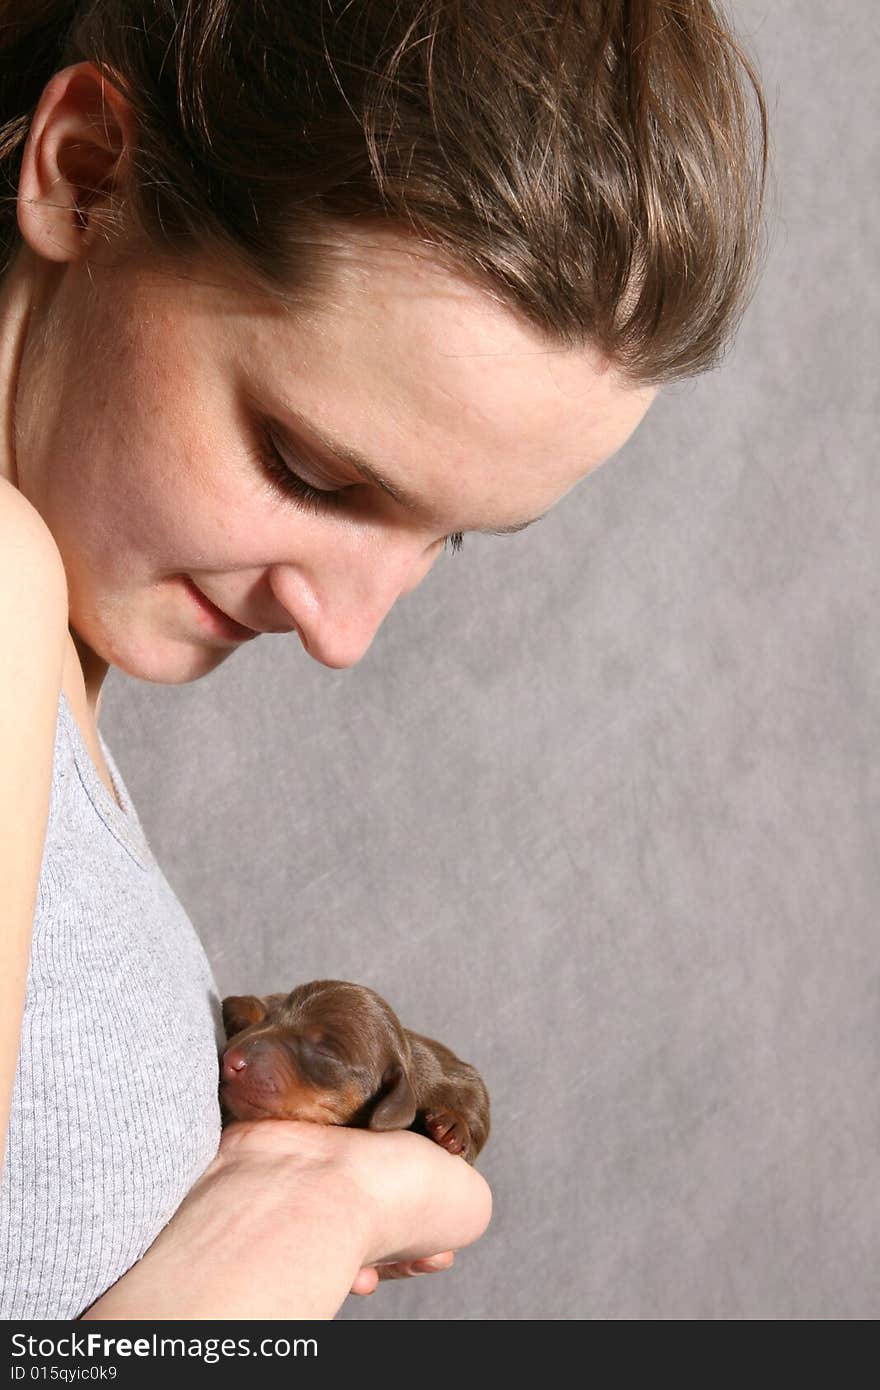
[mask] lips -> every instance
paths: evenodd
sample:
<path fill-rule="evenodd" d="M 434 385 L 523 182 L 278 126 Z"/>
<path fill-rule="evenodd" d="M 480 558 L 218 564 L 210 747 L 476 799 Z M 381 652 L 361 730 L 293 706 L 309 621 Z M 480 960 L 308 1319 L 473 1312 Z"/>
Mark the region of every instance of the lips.
<path fill-rule="evenodd" d="M 198 587 L 188 575 L 183 575 L 183 584 L 201 612 L 203 622 L 217 635 L 233 641 L 244 641 L 259 635 L 256 630 L 239 623 L 214 604 Z"/>
<path fill-rule="evenodd" d="M 298 631 L 295 624 L 264 628 L 254 628 L 239 622 L 213 603 L 195 583 L 189 575 L 184 575 L 183 580 L 190 593 L 206 613 L 211 615 L 216 621 L 221 622 L 229 630 L 229 634 L 239 640 L 245 640 L 253 636 L 269 634 L 285 634 Z"/>

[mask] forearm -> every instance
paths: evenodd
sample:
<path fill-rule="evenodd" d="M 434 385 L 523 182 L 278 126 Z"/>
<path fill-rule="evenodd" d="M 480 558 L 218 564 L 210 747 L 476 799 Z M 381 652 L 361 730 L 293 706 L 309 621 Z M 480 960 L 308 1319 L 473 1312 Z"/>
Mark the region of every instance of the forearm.
<path fill-rule="evenodd" d="M 332 1318 L 343 1302 L 367 1253 L 368 1225 L 357 1194 L 319 1158 L 308 1156 L 293 1166 L 289 1157 L 267 1165 L 255 1176 L 252 1166 L 215 1161 L 141 1260 L 83 1314 L 86 1319 L 184 1320 Z"/>

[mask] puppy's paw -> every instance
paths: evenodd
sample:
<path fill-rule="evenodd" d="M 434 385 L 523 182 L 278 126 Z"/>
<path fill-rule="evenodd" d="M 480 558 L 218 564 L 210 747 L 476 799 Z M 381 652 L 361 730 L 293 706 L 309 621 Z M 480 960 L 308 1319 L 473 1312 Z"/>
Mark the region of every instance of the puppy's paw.
<path fill-rule="evenodd" d="M 424 1125 L 430 1138 L 451 1153 L 460 1155 L 468 1160 L 471 1148 L 471 1138 L 467 1124 L 461 1117 L 449 1110 L 425 1112 Z"/>

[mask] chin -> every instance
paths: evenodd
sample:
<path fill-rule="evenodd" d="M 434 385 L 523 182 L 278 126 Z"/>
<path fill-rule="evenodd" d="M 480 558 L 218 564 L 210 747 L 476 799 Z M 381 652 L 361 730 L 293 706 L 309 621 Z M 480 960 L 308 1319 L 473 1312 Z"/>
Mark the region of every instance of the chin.
<path fill-rule="evenodd" d="M 194 649 L 181 645 L 179 652 L 171 651 L 167 654 L 156 652 L 146 659 L 128 662 L 115 660 L 113 664 L 128 675 L 140 680 L 163 685 L 181 685 L 194 682 L 208 675 L 232 655 L 232 651 L 222 651 L 203 649 Z"/>
<path fill-rule="evenodd" d="M 150 639 L 133 644 L 129 642 L 108 642 L 95 649 L 96 655 L 108 665 L 137 680 L 164 685 L 181 685 L 194 682 L 209 674 L 233 654 L 235 648 L 224 648 L 167 637 Z"/>

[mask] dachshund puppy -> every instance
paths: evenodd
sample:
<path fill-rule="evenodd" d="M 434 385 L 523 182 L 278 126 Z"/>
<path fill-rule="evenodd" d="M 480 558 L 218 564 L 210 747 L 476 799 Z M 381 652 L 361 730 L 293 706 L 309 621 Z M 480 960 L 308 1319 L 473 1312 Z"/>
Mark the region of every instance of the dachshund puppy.
<path fill-rule="evenodd" d="M 478 1072 L 439 1043 L 404 1029 L 387 1003 L 370 988 L 342 981 L 322 980 L 296 987 L 290 994 L 225 998 L 221 1007 L 228 1045 L 222 1055 L 220 1097 L 225 1119 L 284 1118 L 381 1130 L 413 1128 L 472 1164 L 489 1136 L 489 1097 Z"/>

